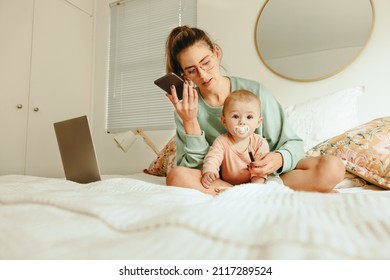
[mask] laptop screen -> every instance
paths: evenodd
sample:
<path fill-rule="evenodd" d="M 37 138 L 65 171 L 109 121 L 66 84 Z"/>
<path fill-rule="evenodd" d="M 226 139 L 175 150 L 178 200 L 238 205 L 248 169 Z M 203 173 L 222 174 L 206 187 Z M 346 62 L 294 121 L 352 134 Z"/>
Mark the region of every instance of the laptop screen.
<path fill-rule="evenodd" d="M 83 116 L 54 123 L 54 127 L 60 152 L 65 175 L 66 179 L 69 180 L 80 183 L 88 183 L 101 180 L 99 168 L 94 147 L 87 116 Z"/>

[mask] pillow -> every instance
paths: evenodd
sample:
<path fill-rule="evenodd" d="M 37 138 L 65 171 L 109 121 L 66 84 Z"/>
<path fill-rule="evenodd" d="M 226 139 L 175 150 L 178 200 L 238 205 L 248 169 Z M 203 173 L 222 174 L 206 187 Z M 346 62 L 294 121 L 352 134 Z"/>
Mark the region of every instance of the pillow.
<path fill-rule="evenodd" d="M 307 153 L 308 156 L 334 155 L 340 158 L 345 164 L 346 170 L 356 175 L 369 182 L 385 189 L 390 189 L 390 116 L 376 119 L 364 124 L 349 130 L 342 134 L 325 141 L 310 149 Z"/>
<path fill-rule="evenodd" d="M 144 170 L 145 173 L 158 176 L 167 176 L 167 175 L 172 168 L 176 166 L 176 135 L 174 135 L 165 146 L 159 153 L 154 161 L 150 164 L 149 168 Z"/>
<path fill-rule="evenodd" d="M 345 89 L 332 93 L 332 94 L 311 99 L 305 102 L 299 103 L 285 108 L 286 118 L 296 133 L 303 139 L 305 151 L 317 144 L 329 138 L 342 133 L 358 124 L 358 98 L 365 90 L 364 86 L 358 86 Z"/>

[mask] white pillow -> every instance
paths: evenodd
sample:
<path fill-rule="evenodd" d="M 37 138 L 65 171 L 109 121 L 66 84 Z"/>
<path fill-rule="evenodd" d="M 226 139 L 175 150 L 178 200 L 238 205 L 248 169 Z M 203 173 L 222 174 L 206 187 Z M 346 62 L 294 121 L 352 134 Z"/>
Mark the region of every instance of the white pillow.
<path fill-rule="evenodd" d="M 290 106 L 285 109 L 287 120 L 295 131 L 304 141 L 304 147 L 306 151 L 317 144 L 327 139 L 343 133 L 347 130 L 359 124 L 358 117 L 358 96 L 362 95 L 365 90 L 365 86 L 357 86 L 350 88 L 344 89 L 325 96 L 323 96 Z"/>

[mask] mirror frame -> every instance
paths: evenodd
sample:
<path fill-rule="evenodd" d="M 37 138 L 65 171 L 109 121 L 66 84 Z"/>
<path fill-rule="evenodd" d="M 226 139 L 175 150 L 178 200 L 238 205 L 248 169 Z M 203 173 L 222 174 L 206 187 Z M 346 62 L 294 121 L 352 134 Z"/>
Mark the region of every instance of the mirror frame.
<path fill-rule="evenodd" d="M 327 74 L 318 77 L 312 78 L 297 78 L 288 76 L 277 71 L 270 66 L 266 61 L 260 51 L 257 35 L 257 30 L 260 23 L 260 18 L 266 6 L 271 0 L 266 0 L 264 4 L 263 4 L 257 17 L 254 29 L 254 35 L 255 47 L 259 57 L 262 62 L 270 71 L 278 76 L 288 80 L 300 82 L 310 82 L 322 80 L 328 78 L 337 74 L 344 70 L 354 62 L 364 50 L 368 44 L 372 35 L 374 29 L 375 23 L 375 9 L 374 5 L 373 0 L 368 0 L 370 3 L 372 16 L 371 19 L 371 27 L 367 38 L 365 42 L 352 58 L 345 63 L 341 64 L 341 66 L 337 66 L 335 70 Z"/>

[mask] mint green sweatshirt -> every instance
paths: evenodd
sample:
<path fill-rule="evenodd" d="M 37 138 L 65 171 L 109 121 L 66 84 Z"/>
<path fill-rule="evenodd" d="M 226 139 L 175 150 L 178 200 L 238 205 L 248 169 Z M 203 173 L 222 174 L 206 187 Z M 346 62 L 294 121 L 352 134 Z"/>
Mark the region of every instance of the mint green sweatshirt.
<path fill-rule="evenodd" d="M 239 89 L 245 89 L 259 96 L 261 103 L 261 109 L 263 120 L 261 125 L 256 132 L 264 137 L 267 141 L 271 151 L 277 151 L 281 153 L 283 157 L 283 166 L 275 173 L 280 174 L 294 169 L 300 159 L 304 158 L 304 149 L 303 140 L 299 138 L 286 121 L 283 109 L 277 100 L 258 82 L 231 76 L 230 78 L 232 91 Z M 177 139 L 176 149 L 177 165 L 201 169 L 203 160 L 209 148 L 217 136 L 227 132 L 220 119 L 222 112 L 222 106 L 218 107 L 209 107 L 199 93 L 198 110 L 197 117 L 203 134 L 199 136 L 192 136 L 185 133 L 182 121 L 175 111 L 175 120 L 177 129 L 176 133 Z"/>

